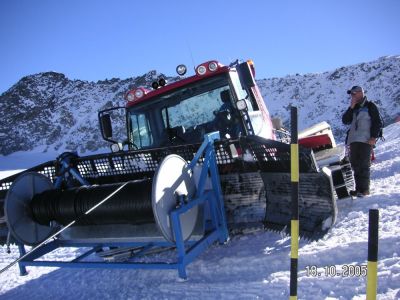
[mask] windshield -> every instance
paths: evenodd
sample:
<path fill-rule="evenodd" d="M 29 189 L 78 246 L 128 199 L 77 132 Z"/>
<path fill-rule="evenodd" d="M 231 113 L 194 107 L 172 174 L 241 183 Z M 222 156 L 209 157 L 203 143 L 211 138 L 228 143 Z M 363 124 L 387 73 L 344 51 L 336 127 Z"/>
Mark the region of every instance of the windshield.
<path fill-rule="evenodd" d="M 242 129 L 242 125 L 237 111 L 233 105 L 234 96 L 229 85 L 228 74 L 223 74 L 218 76 L 211 78 L 186 86 L 167 94 L 159 96 L 143 104 L 131 108 L 129 112 L 129 127 L 130 139 L 133 144 L 139 148 L 166 146 L 170 145 L 201 142 L 205 133 L 216 131 L 220 131 L 222 137 L 236 138 Z"/>

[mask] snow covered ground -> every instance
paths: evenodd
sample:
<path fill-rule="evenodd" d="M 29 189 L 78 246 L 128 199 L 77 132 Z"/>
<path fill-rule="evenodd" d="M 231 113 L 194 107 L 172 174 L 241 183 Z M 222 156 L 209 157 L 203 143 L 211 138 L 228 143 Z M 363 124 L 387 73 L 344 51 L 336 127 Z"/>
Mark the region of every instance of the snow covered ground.
<path fill-rule="evenodd" d="M 28 267 L 29 275 L 21 277 L 16 266 L 0 275 L 0 299 L 176 299 L 289 299 L 290 238 L 276 233 L 259 231 L 251 234 L 235 236 L 225 245 L 213 245 L 187 268 L 189 279 L 183 282 L 178 279 L 177 271 L 98 269 L 65 269 Z M 339 213 L 337 222 L 323 239 L 313 242 L 301 240 L 299 250 L 298 299 L 365 299 L 366 287 L 366 277 L 358 276 L 326 276 L 325 267 L 333 266 L 339 271 L 348 266 L 359 266 L 367 264 L 368 212 L 372 207 L 380 211 L 378 270 L 378 299 L 400 299 L 400 146 L 400 123 L 389 125 L 385 130 L 386 142 L 379 142 L 376 151 L 376 159 L 372 167 L 372 195 L 366 198 L 351 200 L 343 200 L 338 203 Z M 17 247 L 12 247 L 12 254 L 6 254 L 6 247 L 0 247 L 0 268 L 4 267 L 18 257 Z M 82 249 L 62 249 L 49 254 L 49 258 L 65 260 L 73 253 L 79 253 Z M 321 276 L 313 276 L 306 270 L 316 267 Z M 157 254 L 161 256 L 169 254 Z"/>
<path fill-rule="evenodd" d="M 55 159 L 65 151 L 45 151 L 45 147 L 41 146 L 35 148 L 31 151 L 18 151 L 6 156 L 0 154 L 0 179 L 11 175 L 13 175 L 9 173 L 15 172 L 22 169 L 27 169 L 35 166 Z M 101 148 L 94 152 L 90 152 L 90 155 L 96 154 L 108 152 L 111 150 L 106 147 L 105 148 Z M 89 155 L 88 153 L 76 153 L 81 156 Z"/>

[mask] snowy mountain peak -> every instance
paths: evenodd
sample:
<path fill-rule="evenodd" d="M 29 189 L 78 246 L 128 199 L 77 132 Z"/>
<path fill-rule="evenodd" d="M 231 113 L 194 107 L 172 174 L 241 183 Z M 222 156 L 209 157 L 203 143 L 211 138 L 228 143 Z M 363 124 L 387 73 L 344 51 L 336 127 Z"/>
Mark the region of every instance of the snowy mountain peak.
<path fill-rule="evenodd" d="M 57 151 L 72 150 L 81 153 L 90 152 L 109 146 L 102 139 L 98 128 L 97 113 L 99 109 L 124 104 L 123 96 L 130 88 L 142 86 L 150 89 L 152 82 L 165 74 L 152 70 L 140 76 L 126 79 L 111 78 L 94 82 L 68 79 L 64 74 L 50 71 L 24 77 L 7 91 L 0 96 L 0 113 L 2 120 L 0 127 L 0 154 L 6 155 L 16 151 L 28 151 L 41 146 L 42 151 Z M 367 94 L 381 109 L 386 125 L 392 123 L 400 114 L 400 56 L 386 56 L 371 62 L 358 64 L 320 73 L 302 75 L 298 74 L 277 78 L 257 80 L 271 115 L 280 117 L 289 128 L 289 109 L 292 104 L 299 108 L 300 130 L 322 121 L 330 123 L 338 142 L 343 141 L 346 127 L 341 124 L 341 115 L 349 104 L 349 98 L 346 92 L 349 87 L 356 84 L 363 86 Z M 169 82 L 177 81 L 178 77 L 166 77 Z"/>
<path fill-rule="evenodd" d="M 24 77 L 7 91 L 0 96 L 0 113 L 2 117 L 2 122 L 0 126 L 0 154 L 6 155 L 18 151 L 28 151 L 41 146 L 42 151 L 63 151 L 67 149 L 84 153 L 88 151 L 94 151 L 107 145 L 102 139 L 98 129 L 97 112 L 102 109 L 116 105 L 123 105 L 124 101 L 123 97 L 126 92 L 133 87 L 142 86 L 150 88 L 152 81 L 160 75 L 155 71 L 151 71 L 141 76 L 122 80 L 117 78 L 108 79 L 96 82 L 92 82 L 80 80 L 70 80 L 63 74 L 55 72 L 44 72 Z M 175 78 L 169 78 L 172 82 Z"/>
<path fill-rule="evenodd" d="M 347 127 L 341 123 L 341 115 L 348 108 L 350 99 L 346 92 L 353 85 L 362 85 L 368 98 L 376 103 L 380 109 L 386 125 L 393 123 L 400 114 L 400 56 L 387 56 L 368 63 L 363 63 L 345 67 L 340 67 L 334 70 L 315 74 L 297 75 L 291 75 L 281 78 L 274 78 L 258 81 L 263 95 L 272 116 L 281 117 L 288 128 L 289 123 L 290 105 L 296 105 L 299 109 L 300 130 L 317 123 L 327 121 L 332 127 L 337 140 L 343 141 Z"/>

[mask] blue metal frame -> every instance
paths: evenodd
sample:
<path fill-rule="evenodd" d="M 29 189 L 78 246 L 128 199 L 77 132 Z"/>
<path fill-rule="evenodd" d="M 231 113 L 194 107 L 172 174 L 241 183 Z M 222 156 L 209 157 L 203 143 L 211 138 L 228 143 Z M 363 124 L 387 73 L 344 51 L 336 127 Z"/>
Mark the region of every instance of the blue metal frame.
<path fill-rule="evenodd" d="M 194 158 L 187 166 L 192 170 L 199 163 L 199 159 L 203 156 L 204 159 L 197 191 L 195 197 L 185 202 L 181 200 L 179 206 L 170 212 L 173 233 L 175 238 L 175 242 L 164 241 L 148 242 L 84 243 L 56 239 L 44 245 L 28 255 L 19 262 L 20 274 L 22 275 L 26 274 L 25 266 L 65 267 L 80 268 L 118 268 L 141 269 L 177 269 L 180 278 L 187 279 L 186 266 L 216 241 L 223 243 L 228 240 L 228 232 L 225 214 L 224 203 L 220 183 L 213 143 L 220 138 L 219 132 L 214 132 L 205 136 L 205 139 Z M 177 259 L 175 263 L 167 262 L 157 262 L 149 263 L 127 262 L 83 261 L 83 259 L 104 247 L 136 247 L 136 246 L 144 248 L 134 256 L 145 255 L 147 251 L 159 247 L 176 247 Z M 201 205 L 205 208 L 209 208 L 209 213 L 211 224 L 204 235 L 200 240 L 192 240 L 184 241 L 182 231 L 180 220 L 180 216 L 195 207 Z M 90 247 L 90 250 L 67 262 L 38 260 L 44 255 L 60 247 Z M 79 180 L 80 175 L 78 171 L 70 168 L 68 161 L 62 161 L 62 168 L 69 168 L 69 172 Z M 211 175 L 212 190 L 206 190 L 205 187 L 208 175 Z M 19 245 L 20 257 L 26 254 L 24 245 Z M 56 179 L 56 186 L 61 183 L 61 179 Z M 203 222 L 207 222 L 204 218 Z"/>
<path fill-rule="evenodd" d="M 59 162 L 61 167 L 59 173 L 60 174 L 56 179 L 54 183 L 54 187 L 57 188 L 61 188 L 62 182 L 65 180 L 68 186 L 69 184 L 69 177 L 65 176 L 68 174 L 72 175 L 76 180 L 78 180 L 81 185 L 90 185 L 81 175 L 78 170 L 71 166 L 71 159 L 76 155 L 75 153 L 65 152 L 58 157 L 57 160 Z"/>

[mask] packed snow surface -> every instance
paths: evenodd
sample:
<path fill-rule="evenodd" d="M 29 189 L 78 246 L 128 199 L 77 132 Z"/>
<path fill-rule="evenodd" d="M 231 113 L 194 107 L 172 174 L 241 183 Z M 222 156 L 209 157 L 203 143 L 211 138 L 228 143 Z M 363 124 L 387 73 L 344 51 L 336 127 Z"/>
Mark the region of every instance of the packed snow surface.
<path fill-rule="evenodd" d="M 227 244 L 223 245 L 214 244 L 187 268 L 188 280 L 182 281 L 175 270 L 84 269 L 28 267 L 28 276 L 19 276 L 18 266 L 14 266 L 0 276 L 0 299 L 200 299 L 289 299 L 290 238 L 279 233 L 259 231 L 249 234 L 233 236 Z M 380 218 L 379 230 L 378 281 L 378 299 L 400 299 L 400 146 L 400 122 L 385 128 L 386 141 L 380 142 L 375 150 L 376 160 L 372 166 L 371 196 L 363 198 L 340 200 L 338 204 L 339 214 L 335 225 L 323 238 L 317 241 L 300 240 L 299 250 L 298 299 L 366 299 L 366 276 L 330 276 L 326 270 L 340 271 L 367 265 L 368 217 L 369 209 L 378 209 Z M 60 249 L 48 254 L 47 258 L 57 260 L 67 260 L 85 249 Z M 18 258 L 17 246 L 11 246 L 12 254 L 6 254 L 6 247 L 0 247 L 0 269 Z M 171 253 L 155 254 L 156 258 L 169 257 Z"/>

